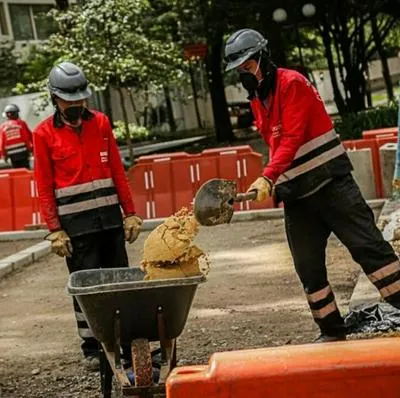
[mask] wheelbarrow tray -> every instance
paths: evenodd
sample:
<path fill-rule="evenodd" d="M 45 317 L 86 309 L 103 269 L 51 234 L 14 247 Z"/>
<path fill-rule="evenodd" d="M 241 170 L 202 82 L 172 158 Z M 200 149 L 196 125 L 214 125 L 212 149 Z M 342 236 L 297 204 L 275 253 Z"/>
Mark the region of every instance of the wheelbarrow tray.
<path fill-rule="evenodd" d="M 198 284 L 206 280 L 204 276 L 159 280 L 143 281 L 144 273 L 138 268 L 104 268 L 74 272 L 70 275 L 67 287 L 68 293 L 76 298 L 96 339 L 107 345 L 115 344 L 115 316 L 119 310 L 120 338 L 122 344 L 130 344 L 134 339 L 143 338 L 153 341 L 159 341 L 157 314 L 162 311 L 165 322 L 165 337 L 169 339 L 175 339 L 182 333 Z"/>

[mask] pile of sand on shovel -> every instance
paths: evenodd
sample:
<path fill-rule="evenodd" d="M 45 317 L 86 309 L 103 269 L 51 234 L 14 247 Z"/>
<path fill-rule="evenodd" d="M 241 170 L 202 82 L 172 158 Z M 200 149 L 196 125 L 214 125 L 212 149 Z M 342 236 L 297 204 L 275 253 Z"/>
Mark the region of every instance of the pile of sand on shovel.
<path fill-rule="evenodd" d="M 150 233 L 144 244 L 144 249 L 143 258 L 140 265 L 142 270 L 146 273 L 144 280 L 178 278 L 194 276 L 206 274 L 209 268 L 209 262 L 206 255 L 200 248 L 193 244 L 193 241 L 198 232 L 199 224 L 196 220 L 192 212 L 189 212 L 187 208 L 183 208 L 169 217 L 160 225 Z"/>

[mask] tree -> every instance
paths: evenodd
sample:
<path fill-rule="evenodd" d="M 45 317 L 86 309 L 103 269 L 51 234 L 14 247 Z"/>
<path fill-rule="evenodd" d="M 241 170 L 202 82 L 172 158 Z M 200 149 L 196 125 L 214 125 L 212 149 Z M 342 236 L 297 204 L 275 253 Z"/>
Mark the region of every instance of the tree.
<path fill-rule="evenodd" d="M 376 17 L 376 5 L 379 1 L 368 0 L 364 3 L 366 8 L 362 9 L 353 5 L 352 1 L 335 0 L 329 3 L 320 2 L 319 17 L 320 29 L 323 39 L 333 87 L 335 99 L 339 111 L 342 115 L 348 112 L 356 112 L 365 109 L 366 73 L 369 61 L 377 49 L 377 39 L 383 42 L 397 21 L 393 17 L 379 18 L 374 37 L 372 29 L 366 30 L 366 26 L 370 26 L 371 21 Z M 344 97 L 339 89 L 335 69 L 336 63 L 344 87 Z"/>
<path fill-rule="evenodd" d="M 155 87 L 161 87 L 166 81 L 171 82 L 178 81 L 182 73 L 181 60 L 178 49 L 175 44 L 151 38 L 144 22 L 153 12 L 147 0 L 88 0 L 79 5 L 72 5 L 65 11 L 53 10 L 53 16 L 58 24 L 59 31 L 50 37 L 43 49 L 58 61 L 67 60 L 74 62 L 83 69 L 88 79 L 96 90 L 104 90 L 110 85 L 115 87 L 119 93 L 120 103 L 126 128 L 126 138 L 131 160 L 133 162 L 133 151 L 130 139 L 126 108 L 123 100 L 125 89 L 129 87 L 141 88 L 151 85 Z M 37 88 L 43 88 L 44 80 L 37 84 L 32 84 Z"/>
<path fill-rule="evenodd" d="M 69 6 L 69 1 L 67 0 L 56 0 L 56 5 L 59 10 L 66 10 Z"/>
<path fill-rule="evenodd" d="M 205 66 L 208 84 L 211 98 L 215 130 L 218 141 L 230 141 L 234 139 L 233 132 L 227 105 L 222 72 L 222 58 L 224 39 L 228 26 L 228 16 L 229 0 L 212 0 L 208 1 L 200 0 L 176 0 L 174 9 L 180 21 L 180 33 L 182 42 L 187 43 L 192 43 L 201 42 L 206 43 L 208 49 L 205 61 Z"/>
<path fill-rule="evenodd" d="M 400 100 L 399 98 L 398 105 L 398 132 L 397 143 L 396 154 L 395 167 L 392 185 L 392 198 L 396 200 L 400 200 Z"/>
<path fill-rule="evenodd" d="M 15 48 L 13 42 L 9 41 L 1 41 L 0 44 L 0 94 L 4 95 L 8 95 L 16 84 L 20 76 L 20 68 L 17 62 L 17 57 L 15 53 Z"/>

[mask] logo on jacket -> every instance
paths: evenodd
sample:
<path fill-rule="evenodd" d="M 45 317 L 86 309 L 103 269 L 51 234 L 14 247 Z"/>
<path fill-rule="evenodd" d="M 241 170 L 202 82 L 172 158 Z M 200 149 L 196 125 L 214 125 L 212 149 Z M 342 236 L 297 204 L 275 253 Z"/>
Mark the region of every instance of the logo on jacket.
<path fill-rule="evenodd" d="M 282 131 L 282 127 L 281 123 L 276 124 L 278 125 L 272 126 L 272 136 L 273 138 L 278 137 L 280 136 Z"/>
<path fill-rule="evenodd" d="M 106 151 L 104 152 L 100 152 L 100 156 L 102 164 L 103 163 L 107 163 L 108 161 L 108 152 Z"/>

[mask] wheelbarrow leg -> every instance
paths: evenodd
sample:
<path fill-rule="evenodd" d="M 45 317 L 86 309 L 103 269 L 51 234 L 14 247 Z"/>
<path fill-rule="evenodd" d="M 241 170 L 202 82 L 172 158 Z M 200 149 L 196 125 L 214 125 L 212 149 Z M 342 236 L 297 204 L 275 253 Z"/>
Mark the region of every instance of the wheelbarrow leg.
<path fill-rule="evenodd" d="M 113 372 L 102 347 L 101 346 L 99 351 L 100 355 L 100 370 L 101 388 L 101 392 L 103 396 L 103 398 L 111 398 L 112 388 L 112 380 Z"/>
<path fill-rule="evenodd" d="M 157 314 L 158 331 L 161 350 L 161 363 L 160 376 L 159 383 L 164 383 L 167 377 L 173 368 L 176 367 L 176 339 L 167 339 L 166 336 L 165 323 L 165 319 L 162 306 L 159 306 Z"/>

